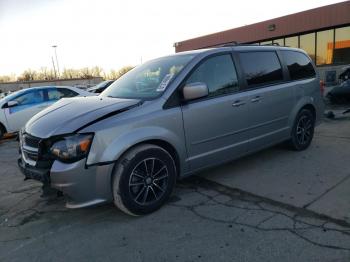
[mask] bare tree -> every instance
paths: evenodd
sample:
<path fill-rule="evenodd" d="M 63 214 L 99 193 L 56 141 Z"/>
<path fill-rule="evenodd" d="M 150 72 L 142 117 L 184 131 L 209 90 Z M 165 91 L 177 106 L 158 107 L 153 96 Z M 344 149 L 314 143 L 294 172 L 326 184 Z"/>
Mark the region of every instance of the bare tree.
<path fill-rule="evenodd" d="M 126 66 L 124 67 L 123 67 L 117 71 L 115 70 L 111 70 L 108 75 L 107 75 L 109 79 L 117 79 L 121 77 L 123 75 L 135 67 L 131 66 Z"/>
<path fill-rule="evenodd" d="M 90 68 L 87 67 L 79 69 L 64 68 L 60 75 L 61 75 L 61 78 L 66 79 L 80 78 L 87 79 L 94 77 L 102 77 L 105 79 L 117 79 L 135 67 L 131 66 L 125 66 L 117 70 L 111 70 L 108 74 L 99 66 L 94 67 Z M 45 80 L 55 80 L 55 72 L 51 69 L 46 68 L 48 67 L 41 67 L 38 71 L 30 69 L 25 70 L 23 73 L 18 76 L 14 74 L 10 75 L 6 75 L 0 76 L 0 82 L 22 81 Z"/>
<path fill-rule="evenodd" d="M 38 75 L 36 71 L 34 70 L 29 69 L 25 70 L 18 78 L 18 81 L 30 81 L 39 79 L 37 77 Z"/>

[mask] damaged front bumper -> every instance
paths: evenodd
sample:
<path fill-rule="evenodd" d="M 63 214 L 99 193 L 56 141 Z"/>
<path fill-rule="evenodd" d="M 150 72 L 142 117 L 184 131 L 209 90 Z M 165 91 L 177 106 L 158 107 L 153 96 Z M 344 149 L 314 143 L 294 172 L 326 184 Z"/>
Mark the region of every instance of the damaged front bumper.
<path fill-rule="evenodd" d="M 108 201 L 113 199 L 111 180 L 114 164 L 99 165 L 87 167 L 85 158 L 73 163 L 65 163 L 49 158 L 41 153 L 43 151 L 41 147 L 42 139 L 20 132 L 20 145 L 19 152 L 18 167 L 25 177 L 25 179 L 33 179 L 43 183 L 43 194 L 45 197 L 45 191 L 51 192 L 57 190 L 67 196 L 67 202 L 66 206 L 70 208 L 77 208 L 89 206 Z"/>
<path fill-rule="evenodd" d="M 50 183 L 50 179 L 49 170 L 48 168 L 40 168 L 34 167 L 24 162 L 24 160 L 20 157 L 17 162 L 20 170 L 25 177 L 25 180 L 29 179 L 33 179 L 41 182 L 45 185 Z"/>
<path fill-rule="evenodd" d="M 43 183 L 43 187 L 55 189 L 67 196 L 67 200 L 66 207 L 71 208 L 80 208 L 94 205 L 112 200 L 111 175 L 113 168 L 113 164 L 101 166 L 95 166 L 87 168 L 85 165 L 86 159 L 81 160 L 73 163 L 63 163 L 59 161 L 55 161 L 49 165 L 51 168 L 41 168 L 27 164 L 21 156 L 18 160 L 18 167 L 25 177 L 25 179 L 33 179 Z"/>

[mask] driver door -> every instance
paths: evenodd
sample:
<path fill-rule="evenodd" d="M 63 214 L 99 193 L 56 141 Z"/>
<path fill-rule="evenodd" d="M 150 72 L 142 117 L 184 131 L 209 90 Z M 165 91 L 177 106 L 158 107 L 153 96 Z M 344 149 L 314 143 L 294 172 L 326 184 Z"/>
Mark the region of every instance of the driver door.
<path fill-rule="evenodd" d="M 201 62 L 186 81 L 185 85 L 198 82 L 206 84 L 209 90 L 209 94 L 207 97 L 185 103 L 181 107 L 183 116 L 184 130 L 188 155 L 188 161 L 191 167 L 192 171 L 224 162 L 240 156 L 248 151 L 249 133 L 247 129 L 250 117 L 249 106 L 244 92 L 239 92 L 239 87 L 237 73 L 230 53 L 225 53 L 210 57 Z"/>

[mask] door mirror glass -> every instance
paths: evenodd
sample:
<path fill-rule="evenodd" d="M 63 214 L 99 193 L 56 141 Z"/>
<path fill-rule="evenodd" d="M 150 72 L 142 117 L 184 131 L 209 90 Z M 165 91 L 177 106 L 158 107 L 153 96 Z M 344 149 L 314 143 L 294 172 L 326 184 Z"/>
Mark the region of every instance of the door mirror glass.
<path fill-rule="evenodd" d="M 192 83 L 186 84 L 186 85 L 183 89 L 183 96 L 186 101 L 192 100 L 208 96 L 209 92 L 208 88 L 206 84 L 201 82 L 194 82 L 196 83 Z"/>
<path fill-rule="evenodd" d="M 8 108 L 17 106 L 18 105 L 18 101 L 12 100 L 14 101 L 9 101 L 7 104 L 7 106 Z"/>

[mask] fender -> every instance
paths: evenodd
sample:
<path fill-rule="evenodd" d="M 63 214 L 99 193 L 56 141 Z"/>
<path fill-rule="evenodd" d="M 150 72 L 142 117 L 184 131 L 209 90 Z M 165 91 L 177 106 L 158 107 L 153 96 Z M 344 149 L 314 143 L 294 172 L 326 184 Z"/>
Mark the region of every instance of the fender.
<path fill-rule="evenodd" d="M 302 97 L 297 103 L 294 107 L 289 116 L 288 123 L 289 127 L 292 128 L 294 124 L 294 121 L 297 115 L 301 108 L 307 105 L 312 105 L 315 109 L 316 113 L 317 112 L 317 108 L 315 104 L 314 98 L 309 96 L 305 96 L 307 97 Z"/>
<path fill-rule="evenodd" d="M 180 173 L 185 173 L 188 169 L 188 167 L 183 156 L 187 155 L 185 143 L 184 139 L 173 132 L 169 130 L 159 126 L 154 126 L 150 127 L 142 127 L 134 129 L 130 131 L 126 130 L 121 134 L 116 137 L 108 146 L 103 142 L 103 138 L 100 138 L 101 134 L 94 137 L 94 141 L 87 160 L 86 164 L 87 166 L 102 165 L 110 164 L 116 162 L 120 157 L 123 154 L 129 149 L 135 145 L 144 142 L 151 140 L 161 140 L 170 144 L 176 151 L 179 157 L 180 165 Z"/>

